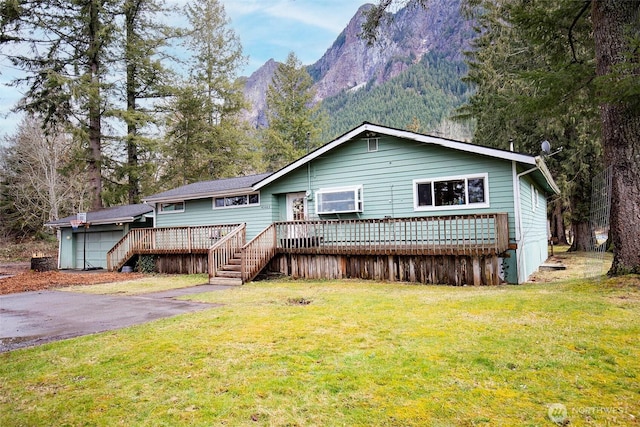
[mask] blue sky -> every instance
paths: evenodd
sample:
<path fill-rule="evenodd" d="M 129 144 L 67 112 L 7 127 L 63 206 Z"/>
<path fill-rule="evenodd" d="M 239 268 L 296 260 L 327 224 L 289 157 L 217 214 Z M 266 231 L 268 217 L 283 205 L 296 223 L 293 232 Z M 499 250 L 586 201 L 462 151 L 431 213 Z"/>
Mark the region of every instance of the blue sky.
<path fill-rule="evenodd" d="M 221 0 L 228 17 L 231 21 L 230 26 L 240 38 L 245 55 L 249 55 L 249 63 L 241 74 L 249 75 L 271 58 L 281 62 L 285 61 L 289 52 L 293 51 L 303 64 L 308 65 L 319 59 L 333 42 L 355 14 L 359 7 L 368 2 L 365 0 Z"/>
<path fill-rule="evenodd" d="M 243 48 L 244 55 L 248 57 L 248 64 L 238 74 L 248 76 L 271 58 L 281 62 L 285 61 L 289 52 L 293 51 L 304 65 L 308 65 L 318 60 L 331 45 L 359 8 L 367 0 L 219 0 L 224 6 L 226 14 L 230 22 L 229 27 L 233 29 L 239 38 Z M 18 71 L 10 67 L 6 60 L 0 60 L 0 138 L 14 133 L 21 116 L 10 114 L 10 110 L 20 97 L 20 92 L 5 85 L 14 77 L 20 75 Z M 181 4 L 185 0 L 176 0 Z"/>

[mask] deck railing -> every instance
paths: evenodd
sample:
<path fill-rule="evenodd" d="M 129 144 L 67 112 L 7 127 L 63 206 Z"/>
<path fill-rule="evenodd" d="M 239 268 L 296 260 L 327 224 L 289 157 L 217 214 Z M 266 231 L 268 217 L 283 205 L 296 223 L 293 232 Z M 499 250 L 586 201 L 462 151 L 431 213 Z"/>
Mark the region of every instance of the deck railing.
<path fill-rule="evenodd" d="M 242 282 L 245 283 L 252 280 L 267 264 L 276 253 L 276 226 L 273 224 L 266 228 L 250 241 L 242 248 Z"/>
<path fill-rule="evenodd" d="M 433 255 L 464 255 L 499 254 L 508 249 L 508 222 L 506 213 L 491 214 L 378 219 L 358 220 L 331 220 L 284 222 L 275 223 L 277 248 L 279 252 L 296 253 L 339 254 L 387 254 L 410 255 L 416 254 Z"/>
<path fill-rule="evenodd" d="M 241 224 L 194 226 L 131 229 L 107 254 L 107 268 L 111 271 L 120 269 L 134 254 L 162 254 L 185 253 L 206 253 L 212 245 Z"/>
<path fill-rule="evenodd" d="M 133 229 L 107 253 L 107 265 L 109 270 L 119 270 L 134 254 L 153 254 L 208 253 L 209 274 L 215 276 L 217 270 L 241 251 L 241 275 L 243 283 L 252 280 L 276 253 L 386 255 L 499 255 L 509 248 L 508 218 L 506 213 L 490 214 L 356 220 L 329 220 L 278 222 L 269 226 L 249 242 L 243 245 L 246 237 L 244 224 Z"/>
<path fill-rule="evenodd" d="M 209 249 L 208 256 L 208 264 L 209 278 L 215 277 L 219 268 L 227 264 L 236 254 L 240 252 L 246 240 L 246 224 L 241 224 L 217 242 Z"/>

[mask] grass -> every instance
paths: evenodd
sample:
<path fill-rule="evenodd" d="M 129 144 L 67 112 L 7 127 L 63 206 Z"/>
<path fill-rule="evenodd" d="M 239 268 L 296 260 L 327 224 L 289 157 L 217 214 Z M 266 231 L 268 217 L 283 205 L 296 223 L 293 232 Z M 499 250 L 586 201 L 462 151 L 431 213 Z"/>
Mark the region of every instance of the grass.
<path fill-rule="evenodd" d="M 207 274 L 194 274 L 192 275 L 155 275 L 138 279 L 119 282 L 99 284 L 88 286 L 84 285 L 80 286 L 70 286 L 59 290 L 74 292 L 93 294 L 105 294 L 136 295 L 199 285 L 208 283 L 208 278 Z"/>
<path fill-rule="evenodd" d="M 267 281 L 189 297 L 194 300 L 223 303 L 223 307 L 170 318 L 130 328 L 53 343 L 0 355 L 0 425 L 96 425 L 177 426 L 184 425 L 317 426 L 422 425 L 437 426 L 527 426 L 554 425 L 547 415 L 550 404 L 565 404 L 570 425 L 640 425 L 640 364 L 638 338 L 640 334 L 640 277 L 631 276 L 619 279 L 595 281 L 576 279 L 553 283 L 477 288 L 461 288 L 354 281 Z"/>

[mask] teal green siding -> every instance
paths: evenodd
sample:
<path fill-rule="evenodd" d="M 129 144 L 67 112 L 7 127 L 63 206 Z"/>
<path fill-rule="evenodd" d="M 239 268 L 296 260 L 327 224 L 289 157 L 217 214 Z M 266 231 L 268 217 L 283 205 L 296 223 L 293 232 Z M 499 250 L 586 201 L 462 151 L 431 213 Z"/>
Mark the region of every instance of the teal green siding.
<path fill-rule="evenodd" d="M 255 206 L 214 209 L 212 198 L 185 201 L 185 212 L 156 214 L 156 227 L 187 226 L 247 222 L 247 237 L 251 238 L 274 221 L 286 221 L 286 193 L 310 191 L 311 197 L 308 203 L 309 219 L 408 217 L 504 212 L 509 214 L 510 239 L 514 239 L 514 213 L 511 162 L 457 151 L 417 142 L 402 140 L 387 136 L 380 138 L 378 152 L 368 152 L 367 141 L 361 138 L 344 143 L 325 156 L 316 159 L 261 189 L 260 194 L 260 206 Z M 482 173 L 488 173 L 489 207 L 472 209 L 454 209 L 431 211 L 414 211 L 413 180 Z M 354 185 L 363 185 L 363 213 L 332 215 L 316 215 L 315 210 L 315 194 L 319 189 Z"/>
<path fill-rule="evenodd" d="M 278 200 L 270 194 L 261 193 L 260 198 L 260 204 L 256 206 L 229 207 L 213 209 L 213 198 L 190 200 L 185 200 L 185 208 L 183 212 L 161 213 L 156 213 L 156 227 L 171 227 L 247 223 L 247 237 L 251 238 L 277 219 L 278 207 Z"/>
<path fill-rule="evenodd" d="M 76 239 L 73 232 L 72 228 L 63 228 L 60 233 L 59 256 L 58 264 L 59 268 L 64 269 L 72 269 L 76 268 L 75 262 L 76 244 Z"/>
<path fill-rule="evenodd" d="M 155 227 L 242 223 L 247 223 L 247 238 L 251 239 L 274 221 L 285 221 L 287 217 L 286 194 L 305 191 L 309 196 L 307 210 L 309 219 L 368 219 L 390 217 L 396 218 L 489 213 L 507 213 L 509 221 L 509 241 L 518 244 L 519 249 L 511 252 L 504 262 L 506 278 L 509 282 L 521 282 L 533 272 L 546 257 L 546 199 L 542 189 L 538 194 L 538 203 L 534 210 L 532 202 L 532 182 L 529 175 L 522 177 L 518 196 L 514 187 L 514 174 L 524 171 L 520 169 L 514 171 L 512 161 L 505 160 L 390 136 L 381 136 L 376 152 L 368 152 L 367 139 L 355 139 L 342 144 L 260 189 L 260 206 L 254 206 L 214 209 L 212 198 L 185 201 L 185 211 L 178 213 L 156 214 Z M 414 210 L 414 180 L 426 180 L 487 173 L 488 207 L 454 208 L 439 210 Z M 363 186 L 363 209 L 360 213 L 317 215 L 315 203 L 317 190 L 347 186 Z M 520 199 L 522 218 L 522 234 L 520 242 L 516 241 L 516 230 L 520 223 L 516 220 L 515 196 Z"/>
<path fill-rule="evenodd" d="M 330 155 L 312 161 L 308 169 L 306 165 L 264 188 L 262 193 L 283 194 L 301 191 L 311 191 L 312 198 L 308 207 L 310 219 L 359 218 L 407 217 L 504 212 L 509 213 L 510 233 L 514 239 L 512 170 L 510 162 L 410 141 L 399 140 L 391 137 L 382 137 L 377 152 L 367 152 L 367 140 L 359 139 L 348 142 L 331 151 Z M 439 210 L 435 211 L 414 211 L 413 180 L 483 173 L 488 173 L 489 208 Z M 315 193 L 318 189 L 354 185 L 363 185 L 363 213 L 332 215 L 316 215 L 315 210 Z M 280 217 L 283 221 L 286 217 L 286 211 Z"/>
<path fill-rule="evenodd" d="M 521 282 L 527 280 L 528 277 L 537 270 L 539 265 L 543 263 L 547 257 L 547 246 L 548 242 L 547 227 L 547 210 L 545 194 L 537 187 L 529 177 L 526 176 L 521 179 L 520 186 L 521 214 L 521 244 L 522 250 L 518 257 L 519 278 Z"/>

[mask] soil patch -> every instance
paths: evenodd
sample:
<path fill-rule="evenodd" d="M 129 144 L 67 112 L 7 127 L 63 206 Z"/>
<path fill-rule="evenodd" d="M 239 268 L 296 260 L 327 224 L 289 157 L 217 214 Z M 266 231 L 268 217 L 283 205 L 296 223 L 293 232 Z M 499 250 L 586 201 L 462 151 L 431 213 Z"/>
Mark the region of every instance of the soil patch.
<path fill-rule="evenodd" d="M 0 265 L 0 295 L 30 291 L 37 291 L 70 286 L 117 282 L 125 280 L 131 280 L 145 277 L 145 275 L 140 273 L 124 273 L 100 271 L 85 272 L 71 271 L 54 271 L 38 272 L 29 270 L 31 264 L 27 263 L 15 263 L 11 264 Z"/>

